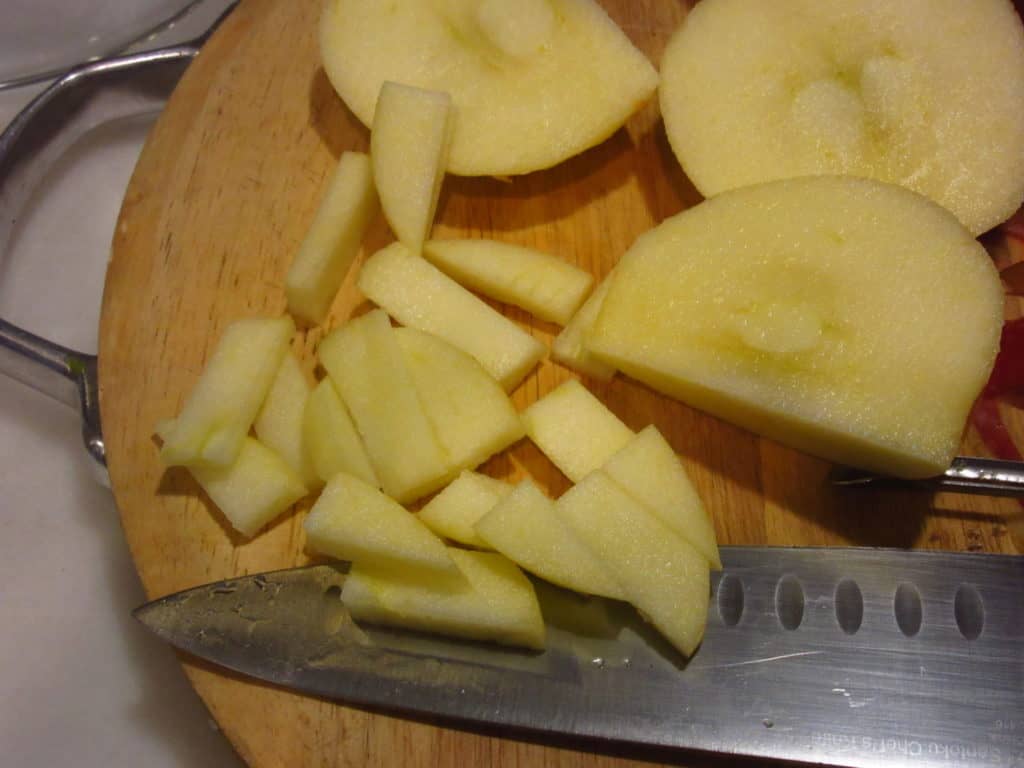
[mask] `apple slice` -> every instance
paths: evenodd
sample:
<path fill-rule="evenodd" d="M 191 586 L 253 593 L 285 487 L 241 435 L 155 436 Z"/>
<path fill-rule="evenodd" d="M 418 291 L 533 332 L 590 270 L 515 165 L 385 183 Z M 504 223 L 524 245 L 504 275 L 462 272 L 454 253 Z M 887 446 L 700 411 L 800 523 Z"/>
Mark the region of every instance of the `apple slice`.
<path fill-rule="evenodd" d="M 310 384 L 298 361 L 292 353 L 286 352 L 272 384 L 253 424 L 255 432 L 260 441 L 276 452 L 294 469 L 308 489 L 314 490 L 322 484 L 314 468 L 306 442 L 303 437 L 303 417 L 310 394 Z"/>
<path fill-rule="evenodd" d="M 302 420 L 302 435 L 316 475 L 325 483 L 340 471 L 356 476 L 374 487 L 380 487 L 380 483 L 370 461 L 365 448 L 351 417 L 330 379 L 326 378 L 319 383 L 308 397 Z"/>
<path fill-rule="evenodd" d="M 376 474 L 385 492 L 404 504 L 443 485 L 450 476 L 448 458 L 436 435 L 415 387 L 389 319 L 383 311 L 376 310 L 350 321 L 324 338 L 319 345 L 320 360 L 356 424 Z"/>
<path fill-rule="evenodd" d="M 476 533 L 491 546 L 528 571 L 555 584 L 582 593 L 625 599 L 622 588 L 605 567 L 555 512 L 553 503 L 531 480 L 525 480 L 476 523 Z"/>
<path fill-rule="evenodd" d="M 842 173 L 902 184 L 935 200 L 953 212 L 974 235 L 1009 218 L 1024 198 L 1024 30 L 1012 4 L 1003 0 L 977 0 L 967 8 L 956 0 L 907 0 L 897 3 L 838 0 L 785 0 L 763 4 L 747 0 L 703 0 L 690 14 L 664 50 L 660 99 L 668 138 L 688 176 L 706 197 L 747 185 L 788 177 Z"/>
<path fill-rule="evenodd" d="M 586 347 L 584 342 L 598 316 L 609 287 L 611 274 L 596 288 L 552 343 L 551 356 L 554 361 L 602 381 L 610 380 L 615 375 L 615 369 L 592 354 Z"/>
<path fill-rule="evenodd" d="M 443 543 L 411 513 L 385 494 L 356 477 L 340 472 L 329 481 L 304 522 L 308 545 L 320 553 L 394 573 L 431 572 L 449 577 L 458 576 L 458 571 Z"/>
<path fill-rule="evenodd" d="M 161 425 L 159 430 L 163 443 L 160 455 L 165 465 L 205 465 L 226 467 L 235 462 L 244 440 L 277 373 L 295 329 L 292 319 L 286 316 L 274 318 L 247 318 L 233 322 L 226 328 L 178 417 Z"/>
<path fill-rule="evenodd" d="M 1003 317 L 1003 289 L 990 257 L 950 213 L 907 189 L 864 179 L 819 177 L 776 182 L 725 193 L 666 221 L 640 238 L 619 263 L 588 347 L 619 369 L 659 390 L 761 434 L 840 463 L 907 477 L 924 477 L 944 472 L 954 455 L 971 405 L 986 381 L 997 352 Z"/>
<path fill-rule="evenodd" d="M 593 277 L 587 272 L 556 257 L 528 248 L 486 239 L 431 240 L 424 247 L 423 256 L 448 275 L 465 286 L 490 298 L 520 307 L 539 318 L 565 325 L 582 303 L 593 285 Z"/>
<path fill-rule="evenodd" d="M 706 623 L 710 593 L 708 560 L 688 543 L 653 515 L 601 470 L 590 474 L 564 494 L 555 504 L 555 510 L 622 587 L 629 601 L 684 655 L 691 656 L 701 641 Z"/>
<path fill-rule="evenodd" d="M 536 596 L 529 580 L 507 559 L 497 554 L 453 549 L 447 551 L 464 579 L 414 577 L 381 573 L 369 566 L 358 563 L 353 566 L 342 587 L 341 599 L 354 619 L 370 623 L 538 649 L 544 648 L 545 628 Z"/>
<path fill-rule="evenodd" d="M 527 408 L 520 416 L 529 437 L 552 462 L 571 480 L 576 482 L 602 465 L 633 439 L 634 433 L 627 427 L 576 379 L 570 379 Z"/>
<path fill-rule="evenodd" d="M 195 479 L 236 530 L 246 537 L 251 537 L 304 496 L 308 492 L 299 476 L 280 455 L 253 438 L 244 437 L 236 461 L 228 467 L 203 466 L 197 465 L 188 468 Z"/>
<path fill-rule="evenodd" d="M 502 499 L 512 491 L 512 486 L 505 482 L 465 469 L 459 476 L 421 509 L 418 515 L 421 521 L 437 534 L 464 545 L 481 549 L 493 549 L 490 545 L 475 532 L 474 525 Z"/>
<path fill-rule="evenodd" d="M 722 568 L 714 527 L 693 485 L 672 448 L 654 425 L 648 425 L 602 466 L 602 470 L 664 523 L 685 539 L 706 558 L 714 569 Z"/>
<path fill-rule="evenodd" d="M 289 312 L 313 325 L 323 321 L 347 273 L 356 257 L 365 232 L 379 207 L 370 160 L 365 153 L 345 151 L 340 159 L 301 246 L 287 273 L 285 287 Z"/>
<path fill-rule="evenodd" d="M 546 353 L 545 346 L 443 273 L 399 243 L 394 243 L 377 252 L 362 266 L 358 286 L 364 294 L 403 324 L 438 336 L 472 356 L 508 391 L 514 388 Z"/>
<path fill-rule="evenodd" d="M 648 61 L 593 0 L 446 0 L 389 4 L 374 0 L 331 0 L 325 4 L 320 25 L 320 45 L 324 69 L 341 98 L 366 126 L 373 124 L 378 91 L 387 80 L 450 93 L 455 105 L 455 125 L 448 170 L 459 175 L 513 175 L 549 167 L 606 139 L 655 92 L 658 77 Z"/>
<path fill-rule="evenodd" d="M 426 90 L 392 82 L 385 82 L 381 86 L 374 117 L 371 135 L 371 153 L 374 178 L 386 218 L 397 239 L 418 254 L 431 229 L 448 158 L 451 130 L 451 99 L 447 93 Z"/>
<path fill-rule="evenodd" d="M 495 380 L 470 356 L 436 336 L 409 328 L 394 329 L 394 334 L 422 406 L 446 455 L 448 465 L 454 472 L 475 467 L 524 436 L 523 425 L 508 396 Z"/>

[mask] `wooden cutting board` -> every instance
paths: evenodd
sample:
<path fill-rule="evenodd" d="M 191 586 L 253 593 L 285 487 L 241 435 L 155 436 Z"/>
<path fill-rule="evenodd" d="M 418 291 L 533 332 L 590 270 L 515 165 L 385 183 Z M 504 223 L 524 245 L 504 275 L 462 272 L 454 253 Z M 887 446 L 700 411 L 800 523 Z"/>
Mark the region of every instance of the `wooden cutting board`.
<path fill-rule="evenodd" d="M 101 405 L 112 484 L 135 563 L 151 598 L 229 576 L 305 563 L 301 522 L 308 503 L 289 513 L 253 542 L 238 538 L 185 471 L 163 469 L 152 433 L 156 422 L 177 413 L 226 324 L 244 315 L 284 313 L 283 278 L 341 151 L 368 146 L 368 131 L 343 107 L 318 64 L 315 31 L 319 0 L 245 0 L 198 55 L 151 134 L 128 189 L 115 236 L 105 292 L 100 344 Z M 727 425 L 620 377 L 610 383 L 584 382 L 634 429 L 655 423 L 678 451 L 712 513 L 721 543 L 803 545 L 845 544 L 1015 553 L 1014 532 L 1022 513 L 1015 502 L 916 492 L 839 492 L 827 484 L 829 465 Z M 677 166 L 653 103 L 605 143 L 555 168 L 508 181 L 448 177 L 439 208 L 437 236 L 489 237 L 548 250 L 603 277 L 640 232 L 701 199 Z M 295 695 L 182 658 L 184 670 L 241 756 L 254 766 L 355 765 L 425 767 L 465 765 L 621 766 L 652 755 L 631 750 L 596 757 L 573 745 L 512 741 L 497 734 L 456 731 Z M 687 8 L 677 0 L 605 0 L 610 14 L 655 63 Z M 484 467 L 490 474 L 512 478 L 529 474 L 556 496 L 569 484 L 526 440 Z M 573 374 L 547 361 L 514 394 L 520 409 Z M 335 327 L 362 303 L 349 276 L 326 326 Z M 301 332 L 294 345 L 312 375 L 315 347 L 325 328 Z M 557 329 L 507 307 L 507 314 L 547 343 Z M 381 219 L 368 236 L 363 253 L 371 253 L 392 238 Z M 687 755 L 670 759 L 701 764 L 707 757 Z M 968 436 L 967 451 L 979 452 L 977 441 Z"/>

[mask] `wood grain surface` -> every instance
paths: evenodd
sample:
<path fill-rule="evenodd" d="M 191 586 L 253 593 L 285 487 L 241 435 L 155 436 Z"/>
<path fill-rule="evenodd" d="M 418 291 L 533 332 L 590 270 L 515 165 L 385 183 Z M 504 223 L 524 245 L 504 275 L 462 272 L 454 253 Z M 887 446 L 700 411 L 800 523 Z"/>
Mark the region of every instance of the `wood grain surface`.
<path fill-rule="evenodd" d="M 318 0 L 244 0 L 192 64 L 150 137 L 127 192 L 113 244 L 101 322 L 100 361 L 101 406 L 112 484 L 134 559 L 148 594 L 153 597 L 228 576 L 306 563 L 301 522 L 309 503 L 301 504 L 251 543 L 237 537 L 186 472 L 161 467 L 153 425 L 178 412 L 225 325 L 242 316 L 284 312 L 284 276 L 341 151 L 368 147 L 368 132 L 340 102 L 319 65 L 315 34 Z M 583 381 L 635 430 L 654 422 L 681 456 L 713 516 L 721 543 L 897 546 L 1012 553 L 1023 548 L 1021 508 L 1016 502 L 920 492 L 842 492 L 828 485 L 830 465 L 742 431 L 619 377 L 609 383 Z M 602 277 L 641 232 L 700 199 L 670 152 L 654 103 L 603 144 L 554 168 L 508 181 L 448 177 L 440 201 L 436 236 L 492 237 L 558 254 Z M 191 681 L 241 756 L 253 766 L 623 766 L 646 760 L 703 764 L 711 757 L 514 740 L 495 732 L 471 732 L 340 706 L 238 678 L 183 657 Z M 657 65 L 668 37 L 687 11 L 680 0 L 605 0 L 609 12 Z M 513 478 L 528 474 L 556 496 L 569 484 L 527 440 L 484 466 L 491 475 Z M 324 327 L 303 330 L 294 345 L 312 374 L 317 341 L 362 305 L 352 273 Z M 513 395 L 523 408 L 573 373 L 546 361 Z M 510 307 L 502 311 L 547 343 L 557 329 Z M 375 222 L 361 258 L 392 240 L 382 219 Z M 965 451 L 981 453 L 980 442 L 968 433 Z"/>

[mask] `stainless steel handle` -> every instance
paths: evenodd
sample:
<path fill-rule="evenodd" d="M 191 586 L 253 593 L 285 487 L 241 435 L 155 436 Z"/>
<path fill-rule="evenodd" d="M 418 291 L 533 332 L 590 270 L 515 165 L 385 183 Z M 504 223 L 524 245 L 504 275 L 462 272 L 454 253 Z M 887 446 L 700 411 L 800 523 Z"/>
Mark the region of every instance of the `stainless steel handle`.
<path fill-rule="evenodd" d="M 857 470 L 843 468 L 836 471 L 833 477 L 833 483 L 839 486 L 854 488 L 904 486 L 916 486 L 936 491 L 941 490 L 980 495 L 1012 497 L 1024 497 L 1024 463 L 979 457 L 969 457 L 957 456 L 947 471 L 937 477 L 914 481 L 881 476 Z"/>
<path fill-rule="evenodd" d="M 101 427 L 98 396 L 97 359 L 95 355 L 78 352 L 54 343 L 0 319 L 0 372 L 5 374 L 65 404 L 79 408 L 82 419 L 82 436 L 87 451 L 101 469 L 106 467 L 105 449 Z M 105 473 L 100 472 L 100 480 L 106 480 Z"/>
<path fill-rule="evenodd" d="M 29 103 L 0 136 L 0 258 L 6 253 L 16 224 L 31 195 L 51 166 L 75 143 L 95 127 L 119 118 L 160 111 L 186 68 L 210 34 L 235 6 L 221 2 L 206 5 L 205 12 L 218 14 L 210 25 L 210 18 L 199 18 L 207 27 L 201 36 L 181 44 L 93 62 L 70 70 Z M 101 482 L 108 483 L 100 415 L 97 356 L 66 348 L 0 318 L 0 372 L 81 411 L 83 442 L 96 464 Z"/>

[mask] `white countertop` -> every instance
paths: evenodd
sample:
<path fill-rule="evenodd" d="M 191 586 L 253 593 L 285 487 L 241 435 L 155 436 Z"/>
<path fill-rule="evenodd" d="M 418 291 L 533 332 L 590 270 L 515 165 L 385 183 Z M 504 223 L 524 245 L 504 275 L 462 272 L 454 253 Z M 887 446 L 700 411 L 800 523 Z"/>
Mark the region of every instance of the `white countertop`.
<path fill-rule="evenodd" d="M 112 495 L 94 481 L 81 441 L 78 414 L 0 374 L 0 486 L 4 501 L 0 538 L 0 750 L 4 766 L 48 766 L 73 763 L 77 768 L 120 766 L 229 766 L 241 764 L 186 681 L 171 649 L 154 638 L 132 619 L 129 612 L 145 599 L 122 534 Z M 71 152 L 52 183 L 38 196 L 7 254 L 0 253 L 0 317 L 82 351 L 95 351 L 104 268 L 120 199 L 148 127 L 144 120 L 102 131 Z M 5 126 L 36 88 L 0 91 L 0 127 Z"/>

